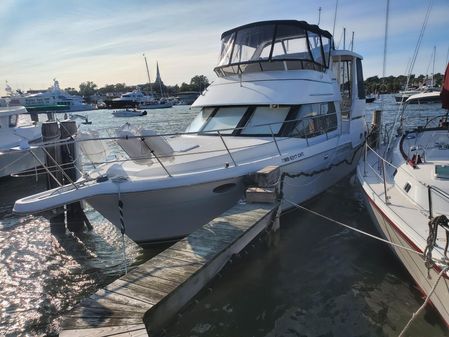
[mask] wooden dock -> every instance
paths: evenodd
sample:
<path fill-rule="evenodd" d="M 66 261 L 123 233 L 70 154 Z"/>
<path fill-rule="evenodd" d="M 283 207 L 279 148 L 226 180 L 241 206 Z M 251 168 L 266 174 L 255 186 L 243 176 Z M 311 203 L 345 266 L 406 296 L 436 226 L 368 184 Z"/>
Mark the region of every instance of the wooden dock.
<path fill-rule="evenodd" d="M 238 253 L 264 229 L 278 227 L 278 211 L 279 207 L 277 203 L 249 203 L 237 205 L 161 253 L 83 301 L 71 310 L 62 320 L 60 336 L 153 336 L 158 335 L 175 314 L 184 306 L 222 269 L 232 256 Z"/>

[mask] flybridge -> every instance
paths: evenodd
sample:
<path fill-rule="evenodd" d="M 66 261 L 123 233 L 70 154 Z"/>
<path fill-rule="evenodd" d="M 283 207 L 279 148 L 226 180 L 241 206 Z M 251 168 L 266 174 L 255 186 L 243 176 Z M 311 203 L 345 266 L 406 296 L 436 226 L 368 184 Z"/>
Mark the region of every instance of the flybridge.
<path fill-rule="evenodd" d="M 235 28 L 222 34 L 221 40 L 222 44 L 218 65 L 214 70 L 219 77 L 252 72 L 283 70 L 290 70 L 307 69 L 323 71 L 329 67 L 329 63 L 332 44 L 332 36 L 328 31 L 322 30 L 317 25 L 310 25 L 304 21 L 288 20 L 279 20 L 277 21 L 266 21 L 253 23 Z"/>

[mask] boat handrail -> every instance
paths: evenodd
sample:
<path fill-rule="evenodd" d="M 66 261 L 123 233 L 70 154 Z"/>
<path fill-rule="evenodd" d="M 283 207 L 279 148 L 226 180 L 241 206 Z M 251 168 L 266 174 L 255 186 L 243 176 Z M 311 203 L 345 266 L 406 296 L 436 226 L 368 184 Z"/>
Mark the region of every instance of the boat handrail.
<path fill-rule="evenodd" d="M 424 183 L 411 174 L 401 166 L 398 167 L 383 157 L 376 151 L 366 143 L 365 146 L 364 170 L 366 176 L 366 166 L 367 164 L 374 174 L 382 181 L 384 185 L 385 201 L 388 205 L 389 199 L 386 187 L 387 181 L 385 173 L 385 165 L 389 165 L 397 171 L 400 170 L 410 177 L 416 182 L 428 190 L 428 196 L 429 208 L 427 209 L 415 202 L 414 204 L 424 211 L 429 212 L 429 218 L 433 218 L 432 197 L 432 191 L 434 192 L 444 199 L 449 203 L 449 194 L 437 187 L 433 185 Z M 377 163 L 382 162 L 382 174 L 378 173 L 379 168 L 377 169 L 367 162 L 367 152 L 371 151 L 378 159 Z M 388 183 L 394 186 L 398 186 L 393 179 L 393 182 Z"/>
<path fill-rule="evenodd" d="M 306 140 L 306 146 L 310 146 L 310 138 L 326 134 L 326 139 L 329 139 L 329 133 L 338 129 L 336 123 L 334 127 L 330 122 L 325 128 L 321 125 L 312 131 L 304 128 L 302 134 L 298 129 L 298 125 L 290 130 L 290 135 L 276 137 L 273 132 L 272 126 L 280 124 L 285 125 L 289 123 L 301 123 L 305 126 L 310 126 L 309 121 L 325 117 L 334 116 L 337 114 L 335 113 L 328 114 L 308 117 L 299 119 L 295 119 L 282 122 L 258 124 L 249 126 L 253 128 L 264 126 L 268 126 L 270 130 L 270 135 L 263 136 L 269 138 L 270 136 L 271 140 L 260 144 L 239 146 L 229 147 L 225 139 L 224 131 L 239 129 L 244 129 L 247 127 L 242 127 L 229 129 L 213 130 L 207 132 L 208 135 L 215 135 L 221 138 L 224 147 L 220 148 L 203 151 L 195 151 L 194 155 L 226 151 L 230 157 L 235 166 L 239 166 L 231 152 L 262 146 L 269 144 L 275 144 L 278 155 L 282 155 L 280 148 L 279 143 L 292 138 L 301 138 Z M 66 145 L 88 141 L 114 141 L 124 139 L 138 139 L 143 140 L 150 137 L 173 136 L 203 134 L 199 132 L 185 132 L 183 133 L 171 133 L 151 135 L 110 136 L 106 137 L 76 139 L 68 138 L 54 142 L 41 143 L 40 146 L 31 146 L 31 150 L 41 147 L 67 146 Z M 168 155 L 162 155 L 152 152 L 152 154 L 166 172 L 168 176 L 172 176 L 164 163 L 164 159 L 168 158 L 192 155 L 192 153 L 186 152 L 178 152 Z M 116 159 L 111 160 L 106 160 L 102 162 L 91 162 L 92 165 L 132 161 L 136 158 L 130 158 Z M 58 165 L 46 165 L 46 173 L 53 172 L 62 168 Z M 35 169 L 29 171 L 29 175 L 36 175 Z M 292 135 L 293 130 L 296 130 L 296 134 Z M 28 173 L 26 170 L 22 176 Z"/>
<path fill-rule="evenodd" d="M 173 137 L 194 135 L 209 136 L 218 136 L 217 132 L 220 132 L 224 137 L 233 135 L 225 133 L 228 131 L 238 130 L 240 131 L 249 128 L 267 127 L 272 126 L 298 122 L 304 123 L 306 121 L 322 119 L 325 117 L 336 116 L 338 113 L 330 113 L 314 116 L 310 116 L 303 118 L 271 123 L 255 124 L 255 125 L 230 128 L 216 129 L 204 131 L 162 133 L 153 135 L 146 135 L 143 137 L 140 135 L 130 136 L 112 136 L 92 138 L 74 139 L 71 137 L 59 140 L 58 142 L 51 141 L 47 142 L 36 143 L 34 147 L 62 145 L 67 145 L 81 142 L 92 141 L 102 141 L 138 138 L 136 139 L 155 137 Z M 330 127 L 322 130 L 318 129 L 318 131 L 322 131 L 322 134 L 335 130 L 336 130 L 336 127 Z M 299 138 L 286 135 L 278 135 L 275 137 L 284 138 Z M 308 134 L 304 134 L 305 138 L 312 133 L 315 136 L 316 131 Z M 270 133 L 262 136 L 264 137 L 273 137 Z M 263 135 L 247 135 L 250 136 L 261 136 Z M 104 130 L 112 130 L 110 129 L 101 129 Z"/>

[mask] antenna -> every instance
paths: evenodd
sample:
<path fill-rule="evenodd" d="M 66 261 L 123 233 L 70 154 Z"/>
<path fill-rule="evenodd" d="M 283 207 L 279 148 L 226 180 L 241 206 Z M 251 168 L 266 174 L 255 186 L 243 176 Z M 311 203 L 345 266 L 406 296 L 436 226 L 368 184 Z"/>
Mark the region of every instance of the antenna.
<path fill-rule="evenodd" d="M 347 49 L 346 48 L 346 28 L 343 28 L 343 50 Z"/>
<path fill-rule="evenodd" d="M 351 46 L 351 51 L 353 51 L 354 43 L 354 31 L 352 31 Z"/>
<path fill-rule="evenodd" d="M 317 25 L 319 25 L 320 24 L 321 14 L 322 7 L 319 7 L 318 12 L 318 21 Z"/>
<path fill-rule="evenodd" d="M 153 97 L 153 90 L 150 78 L 150 75 L 148 66 L 146 57 L 144 53 L 143 54 L 143 55 L 145 62 L 147 74 L 150 88 L 151 94 Z"/>
<path fill-rule="evenodd" d="M 336 4 L 335 8 L 334 17 L 333 29 L 332 34 L 334 37 L 335 29 L 337 14 L 338 4 L 338 0 L 336 0 Z"/>

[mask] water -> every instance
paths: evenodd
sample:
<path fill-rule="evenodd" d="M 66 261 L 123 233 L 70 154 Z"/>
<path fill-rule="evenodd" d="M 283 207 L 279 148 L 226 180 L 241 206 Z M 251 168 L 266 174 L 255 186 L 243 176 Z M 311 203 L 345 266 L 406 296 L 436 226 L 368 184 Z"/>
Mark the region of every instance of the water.
<path fill-rule="evenodd" d="M 214 291 L 203 291 L 166 332 L 170 336 L 396 336 L 423 300 L 410 277 L 388 247 L 302 211 L 295 211 L 284 215 L 281 220 L 280 241 L 278 247 L 268 248 L 263 240 L 250 247 L 227 267 L 220 278 L 215 279 L 210 286 Z M 76 236 L 62 229 L 61 225 L 37 216 L 16 217 L 10 213 L 15 199 L 44 188 L 45 184 L 31 177 L 26 179 L 1 179 L 0 208 L 0 336 L 57 335 L 60 317 L 80 300 L 123 274 L 124 268 L 120 232 L 93 210 L 88 209 L 87 214 L 94 227 L 94 231 Z M 307 207 L 364 230 L 376 233 L 361 199 L 361 190 L 349 177 L 306 205 Z M 183 106 L 170 109 L 149 111 L 148 116 L 129 118 L 113 118 L 109 111 L 86 112 L 93 124 L 80 127 L 102 129 L 123 125 L 126 121 L 152 128 L 159 132 L 174 132 L 183 130 L 196 113 Z M 449 336 L 436 313 L 430 306 L 410 329 L 410 336 Z M 126 239 L 127 264 L 139 264 L 158 252 L 163 246 L 145 250 Z M 387 119 L 392 118 L 398 107 L 389 100 L 385 104 Z M 368 106 L 369 112 L 381 106 L 377 103 Z"/>

